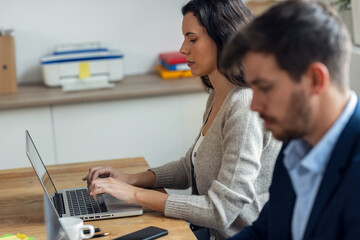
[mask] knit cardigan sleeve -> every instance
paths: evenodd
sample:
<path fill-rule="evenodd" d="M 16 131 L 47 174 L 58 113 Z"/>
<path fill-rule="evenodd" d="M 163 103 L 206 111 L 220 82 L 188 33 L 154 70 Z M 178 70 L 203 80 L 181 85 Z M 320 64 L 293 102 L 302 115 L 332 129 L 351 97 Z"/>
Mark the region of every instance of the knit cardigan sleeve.
<path fill-rule="evenodd" d="M 256 196 L 255 185 L 261 166 L 260 160 L 264 146 L 264 131 L 262 122 L 258 115 L 250 110 L 251 91 L 244 91 L 239 98 L 231 102 L 231 106 L 226 107 L 226 112 L 221 116 L 222 134 L 221 139 L 222 157 L 220 170 L 216 179 L 212 181 L 211 185 L 206 194 L 200 195 L 192 195 L 188 196 L 175 194 L 170 194 L 166 202 L 165 211 L 165 216 L 184 219 L 194 224 L 205 226 L 216 229 L 225 229 L 229 227 L 241 213 L 246 223 L 249 219 L 254 220 L 259 213 L 260 209 L 245 206 L 253 203 Z M 201 171 L 208 171 L 206 168 Z M 211 155 L 208 160 L 211 161 Z"/>
<path fill-rule="evenodd" d="M 168 163 L 160 167 L 154 168 L 149 169 L 154 172 L 156 176 L 156 183 L 152 188 L 159 188 L 164 187 L 162 188 L 183 189 L 188 189 L 191 185 L 191 168 L 189 164 L 190 162 L 190 156 L 192 149 L 191 147 L 183 158 L 179 160 Z"/>

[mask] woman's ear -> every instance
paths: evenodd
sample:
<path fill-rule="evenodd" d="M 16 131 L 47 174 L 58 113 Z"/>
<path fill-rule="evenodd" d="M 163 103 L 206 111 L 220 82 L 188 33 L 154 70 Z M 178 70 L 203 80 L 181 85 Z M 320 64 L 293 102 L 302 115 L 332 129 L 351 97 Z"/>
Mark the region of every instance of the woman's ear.
<path fill-rule="evenodd" d="M 309 81 L 310 85 L 311 92 L 314 94 L 321 94 L 327 87 L 329 83 L 330 79 L 329 71 L 327 67 L 322 63 L 318 62 L 313 62 L 308 68 L 306 72 L 306 75 Z"/>

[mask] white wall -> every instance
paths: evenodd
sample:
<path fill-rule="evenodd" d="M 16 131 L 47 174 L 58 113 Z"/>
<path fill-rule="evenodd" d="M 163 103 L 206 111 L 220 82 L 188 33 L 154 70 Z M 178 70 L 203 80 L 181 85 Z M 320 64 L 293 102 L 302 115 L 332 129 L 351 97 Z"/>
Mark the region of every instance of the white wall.
<path fill-rule="evenodd" d="M 17 74 L 19 83 L 36 82 L 41 81 L 41 73 L 39 59 L 42 55 L 50 53 L 56 44 L 71 43 L 78 43 L 92 41 L 100 41 L 113 48 L 122 50 L 125 56 L 124 61 L 124 73 L 129 75 L 153 71 L 158 53 L 164 51 L 178 50 L 183 39 L 181 31 L 181 23 L 182 19 L 181 8 L 188 0 L 64 0 L 57 1 L 51 0 L 0 0 L 0 28 L 13 28 L 15 37 Z"/>
<path fill-rule="evenodd" d="M 350 86 L 359 96 L 360 94 L 360 47 L 354 47 L 353 50 L 352 57 L 351 55 L 350 74 Z"/>

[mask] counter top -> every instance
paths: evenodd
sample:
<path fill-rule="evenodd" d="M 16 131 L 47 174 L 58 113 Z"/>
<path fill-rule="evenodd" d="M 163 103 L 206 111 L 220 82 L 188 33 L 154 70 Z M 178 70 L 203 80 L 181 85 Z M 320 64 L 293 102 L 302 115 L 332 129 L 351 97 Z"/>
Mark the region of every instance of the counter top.
<path fill-rule="evenodd" d="M 14 94 L 6 94 L 0 95 L 0 110 L 33 107 L 34 107 L 69 104 L 93 102 L 118 100 L 125 99 L 139 98 L 178 94 L 193 93 L 204 91 L 204 88 L 199 78 L 187 78 L 163 80 L 155 73 L 150 74 L 127 76 L 121 82 L 117 82 L 113 88 L 92 90 L 73 92 L 63 92 L 60 87 L 51 88 L 39 83 L 30 85 L 20 85 L 18 88 L 18 92 Z"/>

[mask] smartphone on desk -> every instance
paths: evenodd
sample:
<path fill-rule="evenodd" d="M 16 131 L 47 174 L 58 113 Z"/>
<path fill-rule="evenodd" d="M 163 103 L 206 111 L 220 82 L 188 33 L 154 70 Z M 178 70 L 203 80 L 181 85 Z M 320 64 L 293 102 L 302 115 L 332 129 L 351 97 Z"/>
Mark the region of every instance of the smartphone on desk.
<path fill-rule="evenodd" d="M 168 232 L 167 230 L 151 226 L 146 228 L 145 228 L 123 236 L 113 239 L 114 240 L 149 240 L 159 238 L 168 234 Z"/>

